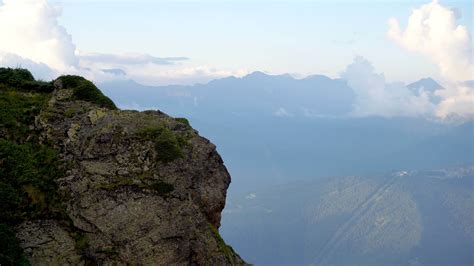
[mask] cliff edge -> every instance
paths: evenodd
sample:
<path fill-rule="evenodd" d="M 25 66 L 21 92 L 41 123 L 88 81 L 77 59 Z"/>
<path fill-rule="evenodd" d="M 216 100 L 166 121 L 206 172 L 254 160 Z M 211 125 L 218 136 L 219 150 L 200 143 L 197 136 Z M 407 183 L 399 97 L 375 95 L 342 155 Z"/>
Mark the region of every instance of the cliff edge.
<path fill-rule="evenodd" d="M 241 265 L 246 263 L 220 237 L 218 231 L 227 191 L 231 178 L 213 144 L 193 130 L 186 119 L 175 119 L 159 111 L 121 111 L 89 81 L 77 76 L 63 76 L 52 82 L 35 81 L 29 72 L 21 69 L 0 69 L 0 101 L 2 108 L 0 115 L 0 198 L 2 202 L 0 209 L 0 236 L 4 236 L 0 249 L 0 265 L 24 264 L 41 265 L 128 264 L 151 265 Z"/>

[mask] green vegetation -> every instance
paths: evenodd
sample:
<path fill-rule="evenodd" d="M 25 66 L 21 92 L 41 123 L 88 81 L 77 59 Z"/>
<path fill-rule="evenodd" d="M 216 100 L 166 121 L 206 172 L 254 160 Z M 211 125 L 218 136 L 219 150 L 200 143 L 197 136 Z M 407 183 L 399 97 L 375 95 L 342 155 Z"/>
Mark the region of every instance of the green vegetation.
<path fill-rule="evenodd" d="M 216 239 L 218 243 L 219 249 L 219 251 L 223 253 L 226 257 L 231 265 L 233 265 L 235 264 L 234 257 L 236 253 L 235 252 L 231 246 L 227 245 L 223 239 L 218 231 L 218 229 L 211 224 L 209 224 L 210 229 L 212 233 Z"/>
<path fill-rule="evenodd" d="M 0 198 L 2 201 L 0 208 L 0 223 L 14 224 L 21 221 L 38 218 L 63 218 L 63 210 L 56 192 L 57 188 L 55 180 L 63 174 L 59 169 L 59 164 L 56 152 L 48 147 L 29 143 L 21 144 L 17 144 L 7 140 L 0 140 Z"/>
<path fill-rule="evenodd" d="M 188 129 L 191 129 L 192 128 L 188 119 L 184 118 L 175 118 L 176 121 L 182 123 L 186 125 Z"/>
<path fill-rule="evenodd" d="M 91 102 L 105 108 L 112 109 L 118 109 L 115 105 L 112 100 L 105 96 L 92 82 L 85 79 L 85 78 L 78 76 L 69 75 L 65 76 L 62 76 L 58 78 L 62 83 L 65 89 L 73 89 L 73 95 L 74 99 L 78 100 L 82 100 Z"/>
<path fill-rule="evenodd" d="M 167 128 L 165 128 L 161 133 L 155 140 L 155 149 L 157 152 L 157 157 L 159 161 L 166 163 L 174 161 L 176 159 L 183 157 L 182 147 L 178 139 L 172 131 Z"/>
<path fill-rule="evenodd" d="M 161 181 L 157 181 L 152 184 L 151 184 L 150 188 L 151 188 L 157 192 L 161 197 L 167 197 L 169 193 L 170 193 L 174 190 L 174 186 L 171 184 Z"/>
<path fill-rule="evenodd" d="M 82 252 L 86 250 L 89 246 L 89 240 L 87 236 L 83 233 L 76 233 L 75 238 L 75 245 L 76 249 Z"/>
<path fill-rule="evenodd" d="M 48 100 L 53 87 L 51 83 L 35 81 L 31 73 L 23 69 L 12 69 L 0 68 L 0 126 L 0 246 L 0 265 L 28 265 L 12 229 L 16 225 L 24 221 L 43 218 L 47 219 L 68 220 L 57 193 L 57 186 L 55 180 L 63 174 L 56 151 L 44 145 L 38 144 L 38 134 L 33 127 L 35 119 Z"/>
<path fill-rule="evenodd" d="M 39 93 L 29 94 L 20 93 L 15 91 L 5 91 L 0 93 L 0 112 L 0 137 L 11 139 L 17 141 L 23 141 L 30 137 L 32 132 L 30 128 L 34 123 L 35 116 L 39 114 L 41 108 L 45 103 L 48 98 L 48 95 Z"/>
<path fill-rule="evenodd" d="M 113 182 L 98 185 L 94 188 L 104 190 L 113 191 L 125 186 L 133 186 L 142 189 L 150 189 L 156 191 L 158 195 L 164 198 L 168 197 L 169 193 L 173 191 L 174 187 L 173 185 L 160 180 L 161 181 L 155 181 L 150 184 L 144 180 L 151 178 L 150 176 L 146 175 L 141 175 L 135 180 L 139 182 L 134 182 L 134 178 L 119 177 Z"/>
<path fill-rule="evenodd" d="M 30 265 L 26 258 L 24 257 L 22 248 L 20 246 L 16 238 L 15 234 L 8 225 L 4 224 L 0 224 L 0 265 L 6 265 L 4 266 L 15 265 Z"/>
<path fill-rule="evenodd" d="M 155 126 L 149 126 L 144 128 L 136 133 L 138 137 L 144 140 L 149 140 L 154 141 L 155 145 L 155 149 L 157 153 L 157 160 L 164 163 L 168 163 L 173 161 L 179 158 L 183 157 L 183 153 L 182 148 L 188 143 L 183 137 L 179 135 L 174 133 L 170 129 L 163 125 L 157 125 Z"/>
<path fill-rule="evenodd" d="M 48 93 L 53 91 L 54 87 L 52 83 L 53 82 L 36 81 L 33 76 L 28 70 L 24 69 L 0 68 L 0 90 L 4 90 L 6 88 L 11 87 L 17 90 L 32 92 L 37 92 Z"/>
<path fill-rule="evenodd" d="M 111 191 L 116 190 L 124 186 L 129 186 L 134 185 L 133 180 L 134 179 L 123 177 L 118 177 L 118 179 L 113 182 L 108 183 L 104 184 L 100 184 L 94 188 L 99 189 Z"/>
<path fill-rule="evenodd" d="M 119 254 L 115 247 L 112 247 L 108 248 L 96 251 L 98 253 L 107 254 L 105 255 L 113 256 L 117 256 Z"/>

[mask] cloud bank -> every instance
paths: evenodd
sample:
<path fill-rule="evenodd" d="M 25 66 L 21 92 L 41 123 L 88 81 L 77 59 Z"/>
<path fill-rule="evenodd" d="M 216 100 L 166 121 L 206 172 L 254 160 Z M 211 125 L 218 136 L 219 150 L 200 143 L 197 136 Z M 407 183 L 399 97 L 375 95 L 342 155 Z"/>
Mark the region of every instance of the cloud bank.
<path fill-rule="evenodd" d="M 354 91 L 356 95 L 356 100 L 354 107 L 353 114 L 357 116 L 370 116 L 374 115 L 387 117 L 400 116 L 410 116 L 414 117 L 421 116 L 428 116 L 433 113 L 434 105 L 430 100 L 427 92 L 422 91 L 417 95 L 411 90 L 401 83 L 387 83 L 383 74 L 376 73 L 374 68 L 371 63 L 362 57 L 356 57 L 353 63 L 348 66 L 341 74 L 341 78 L 346 80 L 348 84 Z"/>
<path fill-rule="evenodd" d="M 458 15 L 454 10 L 443 6 L 435 0 L 430 3 L 413 10 L 409 18 L 407 26 L 403 31 L 398 21 L 393 18 L 389 20 L 389 25 L 388 36 L 402 47 L 410 51 L 422 54 L 427 57 L 438 66 L 446 84 L 443 84 L 446 89 L 437 91 L 436 94 L 444 99 L 438 107 L 436 111 L 437 116 L 443 118 L 456 115 L 468 118 L 474 117 L 474 88 L 465 85 L 464 81 L 474 79 L 474 59 L 472 41 L 468 28 L 457 23 Z"/>

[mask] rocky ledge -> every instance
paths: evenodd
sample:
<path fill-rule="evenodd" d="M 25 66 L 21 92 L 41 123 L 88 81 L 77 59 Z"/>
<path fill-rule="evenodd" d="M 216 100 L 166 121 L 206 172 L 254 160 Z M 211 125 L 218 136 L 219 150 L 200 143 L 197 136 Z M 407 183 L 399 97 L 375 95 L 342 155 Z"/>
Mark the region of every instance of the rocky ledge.
<path fill-rule="evenodd" d="M 127 264 L 140 265 L 241 265 L 246 263 L 223 241 L 218 232 L 222 211 L 225 205 L 226 194 L 231 178 L 213 144 L 198 134 L 185 119 L 175 119 L 159 111 L 147 111 L 143 112 L 119 110 L 99 92 L 102 101 L 92 100 L 83 89 L 97 90 L 92 83 L 79 77 L 64 76 L 51 83 L 51 89 L 29 128 L 33 133 L 24 139 L 15 141 L 19 146 L 34 139 L 41 145 L 45 145 L 57 152 L 57 161 L 62 173 L 55 180 L 55 197 L 49 197 L 43 193 L 26 193 L 26 200 L 31 203 L 43 200 L 42 205 L 49 205 L 37 215 L 12 219 L 3 218 L 0 222 L 12 227 L 25 258 L 33 265 L 82 265 L 86 264 L 117 265 Z M 22 90 L 22 97 L 32 97 L 33 93 Z M 0 134 L 3 139 L 11 139 L 7 131 Z M 19 186 L 22 191 L 28 186 L 23 185 Z M 48 198 L 55 198 L 53 205 Z"/>

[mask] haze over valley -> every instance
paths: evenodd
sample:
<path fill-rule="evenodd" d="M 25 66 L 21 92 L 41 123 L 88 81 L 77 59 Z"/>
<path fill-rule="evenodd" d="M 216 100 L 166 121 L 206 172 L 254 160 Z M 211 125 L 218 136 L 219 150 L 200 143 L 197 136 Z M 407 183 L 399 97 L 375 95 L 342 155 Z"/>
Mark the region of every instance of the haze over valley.
<path fill-rule="evenodd" d="M 0 265 L 14 265 L 25 261 L 35 265 L 71 257 L 64 264 L 92 263 L 222 265 L 398 265 L 474 265 L 474 73 L 472 0 L 384 1 L 213 1 L 148 1 L 0 0 L 0 99 L 3 109 L 0 114 L 0 204 L 0 235 L 10 236 L 1 245 L 17 248 L 0 251 Z"/>

